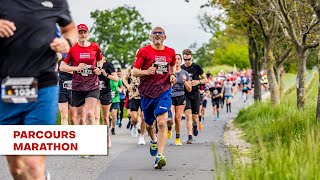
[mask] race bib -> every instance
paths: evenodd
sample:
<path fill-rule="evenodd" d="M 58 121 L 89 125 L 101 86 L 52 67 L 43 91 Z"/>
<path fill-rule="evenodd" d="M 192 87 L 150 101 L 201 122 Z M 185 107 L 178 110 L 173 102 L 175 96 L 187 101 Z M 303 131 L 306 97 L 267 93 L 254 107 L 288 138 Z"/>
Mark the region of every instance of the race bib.
<path fill-rule="evenodd" d="M 70 80 L 68 81 L 64 81 L 63 84 L 63 89 L 70 90 L 72 90 L 72 81 Z"/>
<path fill-rule="evenodd" d="M 166 62 L 160 62 L 158 61 L 154 63 L 154 67 L 156 67 L 156 73 L 159 74 L 164 74 L 168 73 L 168 63 Z"/>
<path fill-rule="evenodd" d="M 111 94 L 112 98 L 115 98 L 116 94 L 116 92 L 112 91 Z"/>
<path fill-rule="evenodd" d="M 193 74 L 192 73 L 188 73 L 189 75 L 189 80 L 192 81 L 193 80 L 192 76 L 193 78 Z"/>
<path fill-rule="evenodd" d="M 105 83 L 104 81 L 100 81 L 100 90 L 105 89 L 106 88 Z"/>
<path fill-rule="evenodd" d="M 83 76 L 86 76 L 93 75 L 93 70 L 91 65 L 86 65 L 84 69 L 76 72 L 80 74 Z"/>
<path fill-rule="evenodd" d="M 2 81 L 1 88 L 1 96 L 3 101 L 7 103 L 23 103 L 34 102 L 37 100 L 38 94 L 38 82 L 36 78 L 31 77 L 11 78 L 8 77 Z"/>

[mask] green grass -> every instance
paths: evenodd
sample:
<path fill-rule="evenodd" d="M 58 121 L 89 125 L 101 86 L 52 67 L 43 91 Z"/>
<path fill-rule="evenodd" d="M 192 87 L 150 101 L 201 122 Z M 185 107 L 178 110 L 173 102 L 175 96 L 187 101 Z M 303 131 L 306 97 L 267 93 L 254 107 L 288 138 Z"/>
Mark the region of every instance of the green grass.
<path fill-rule="evenodd" d="M 217 65 L 215 66 L 207 67 L 203 67 L 204 72 L 207 73 L 209 71 L 211 74 L 216 75 L 218 74 L 220 70 L 223 70 L 225 72 L 229 72 L 233 71 L 234 68 L 232 66 L 226 65 Z"/>
<path fill-rule="evenodd" d="M 296 93 L 293 91 L 282 99 L 282 103 L 278 106 L 273 106 L 268 102 L 262 102 L 248 108 L 241 110 L 235 121 L 235 125 L 241 128 L 244 132 L 246 140 L 254 145 L 249 155 L 252 159 L 252 164 L 233 163 L 230 167 L 220 171 L 220 179 L 297 179 L 320 179 L 320 172 L 319 168 L 320 158 L 320 128 L 315 119 L 317 94 L 318 75 L 316 75 L 313 81 L 310 85 L 307 92 L 306 106 L 304 110 L 300 110 L 296 108 Z"/>

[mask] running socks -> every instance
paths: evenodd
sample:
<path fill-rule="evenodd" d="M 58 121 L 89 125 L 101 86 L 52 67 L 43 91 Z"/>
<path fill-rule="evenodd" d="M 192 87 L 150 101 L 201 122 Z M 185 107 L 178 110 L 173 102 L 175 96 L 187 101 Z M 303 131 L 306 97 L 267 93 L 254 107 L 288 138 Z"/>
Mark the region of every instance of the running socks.
<path fill-rule="evenodd" d="M 199 115 L 199 122 L 203 121 L 202 120 L 202 116 Z"/>
<path fill-rule="evenodd" d="M 172 126 L 168 126 L 168 129 L 169 131 L 172 130 Z"/>
<path fill-rule="evenodd" d="M 176 134 L 176 138 L 180 138 L 180 134 Z"/>

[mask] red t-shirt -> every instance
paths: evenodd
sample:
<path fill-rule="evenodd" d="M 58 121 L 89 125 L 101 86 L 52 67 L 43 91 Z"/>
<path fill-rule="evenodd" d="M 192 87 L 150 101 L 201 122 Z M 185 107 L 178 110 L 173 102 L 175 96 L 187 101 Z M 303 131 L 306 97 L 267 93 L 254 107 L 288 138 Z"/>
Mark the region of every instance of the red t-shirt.
<path fill-rule="evenodd" d="M 165 91 L 170 89 L 171 85 L 170 80 L 170 66 L 174 66 L 176 62 L 175 57 L 175 53 L 174 49 L 165 46 L 164 50 L 156 50 L 150 45 L 144 47 L 139 49 L 137 53 L 135 61 L 133 65 L 136 69 L 147 70 L 151 66 L 157 67 L 156 74 L 150 75 L 140 77 L 140 83 L 138 87 L 140 95 L 147 98 L 156 98 Z"/>
<path fill-rule="evenodd" d="M 99 46 L 95 43 L 91 43 L 90 46 L 86 47 L 81 47 L 77 42 L 70 50 L 64 62 L 71 65 L 72 66 L 77 66 L 81 63 L 83 63 L 87 64 L 87 66 L 84 70 L 76 72 L 73 73 L 72 84 L 72 90 L 77 91 L 87 91 L 99 89 L 99 79 L 98 77 L 93 71 L 96 66 L 96 62 L 102 60 L 101 50 L 100 50 Z"/>

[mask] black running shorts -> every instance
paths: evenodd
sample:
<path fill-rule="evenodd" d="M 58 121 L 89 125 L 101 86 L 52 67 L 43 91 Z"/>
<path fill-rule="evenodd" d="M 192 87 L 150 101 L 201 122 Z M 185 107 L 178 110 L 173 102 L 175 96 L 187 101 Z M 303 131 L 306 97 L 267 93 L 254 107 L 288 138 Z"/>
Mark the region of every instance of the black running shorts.
<path fill-rule="evenodd" d="M 130 100 L 129 101 L 130 110 L 133 111 L 138 111 L 139 109 L 140 107 L 141 109 L 141 103 L 140 99 L 132 99 Z"/>
<path fill-rule="evenodd" d="M 212 101 L 212 106 L 216 106 L 214 107 L 219 108 L 220 103 L 220 99 L 212 99 L 211 103 Z"/>
<path fill-rule="evenodd" d="M 110 105 L 112 103 L 112 99 L 111 92 L 107 93 L 102 93 L 102 95 L 100 90 L 100 95 L 99 99 L 102 105 Z"/>
<path fill-rule="evenodd" d="M 185 95 L 180 95 L 182 96 L 172 97 L 172 105 L 176 106 L 185 105 L 186 103 L 186 99 Z"/>
<path fill-rule="evenodd" d="M 185 110 L 190 109 L 191 109 L 192 113 L 192 114 L 197 115 L 195 114 L 199 114 L 200 104 L 200 94 L 198 93 L 193 93 L 189 94 L 186 94 L 186 105 Z"/>
<path fill-rule="evenodd" d="M 60 88 L 59 97 L 59 101 L 57 102 L 61 103 L 65 103 L 68 102 L 68 104 L 72 105 L 72 95 L 71 90 L 61 90 Z"/>
<path fill-rule="evenodd" d="M 85 104 L 85 99 L 90 97 L 94 98 L 99 99 L 100 94 L 100 90 L 98 88 L 97 90 L 85 91 L 72 91 L 72 105 L 76 106 L 74 107 L 79 107 Z"/>

